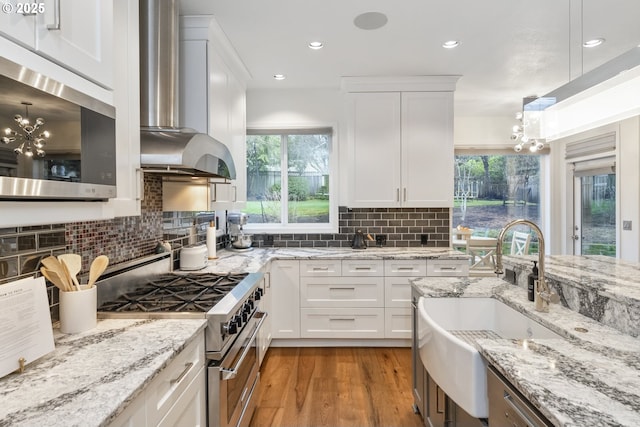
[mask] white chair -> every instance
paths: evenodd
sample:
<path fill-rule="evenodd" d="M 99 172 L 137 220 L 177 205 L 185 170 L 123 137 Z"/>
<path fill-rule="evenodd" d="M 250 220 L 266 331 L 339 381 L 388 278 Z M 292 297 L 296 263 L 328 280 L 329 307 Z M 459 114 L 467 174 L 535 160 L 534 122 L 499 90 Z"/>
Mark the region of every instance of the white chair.
<path fill-rule="evenodd" d="M 514 231 L 513 233 L 510 252 L 510 255 L 527 255 L 528 253 L 531 237 L 529 233 Z"/>
<path fill-rule="evenodd" d="M 467 241 L 467 253 L 470 257 L 469 276 L 489 275 L 493 275 L 495 270 L 495 254 L 497 242 L 497 239 L 493 238 L 472 238 Z"/>

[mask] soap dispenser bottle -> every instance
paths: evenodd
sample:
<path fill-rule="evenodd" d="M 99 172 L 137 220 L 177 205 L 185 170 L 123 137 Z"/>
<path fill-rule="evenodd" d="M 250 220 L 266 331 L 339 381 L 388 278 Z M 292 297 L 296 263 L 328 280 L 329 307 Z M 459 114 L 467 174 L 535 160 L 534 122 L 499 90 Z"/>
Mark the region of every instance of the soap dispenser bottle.
<path fill-rule="evenodd" d="M 533 261 L 534 265 L 532 271 L 533 272 L 528 275 L 528 300 L 530 301 L 534 301 L 535 297 L 535 288 L 536 282 L 538 279 L 538 274 L 537 261 Z"/>

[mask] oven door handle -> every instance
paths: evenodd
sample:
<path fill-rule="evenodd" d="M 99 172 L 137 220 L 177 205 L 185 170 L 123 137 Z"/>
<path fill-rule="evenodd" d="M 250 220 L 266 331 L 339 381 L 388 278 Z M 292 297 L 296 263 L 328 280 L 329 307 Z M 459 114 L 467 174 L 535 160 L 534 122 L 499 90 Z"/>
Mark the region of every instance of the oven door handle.
<path fill-rule="evenodd" d="M 238 368 L 243 362 L 249 351 L 253 348 L 251 345 L 247 345 L 236 363 L 233 367 L 229 369 L 221 367 L 220 370 L 222 374 L 222 379 L 227 380 L 232 379 L 236 377 L 238 373 Z M 268 315 L 268 313 L 264 312 L 260 312 L 261 318 L 258 323 L 254 331 L 251 336 L 248 340 L 249 343 L 255 340 L 256 337 Z"/>

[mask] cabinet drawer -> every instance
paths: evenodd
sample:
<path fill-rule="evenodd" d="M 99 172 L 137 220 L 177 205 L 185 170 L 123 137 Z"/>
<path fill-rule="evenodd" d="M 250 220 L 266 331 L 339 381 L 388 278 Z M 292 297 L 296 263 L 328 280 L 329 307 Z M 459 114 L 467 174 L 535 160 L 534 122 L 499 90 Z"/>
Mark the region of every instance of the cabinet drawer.
<path fill-rule="evenodd" d="M 300 261 L 300 276 L 304 277 L 309 276 L 340 276 L 342 273 L 342 265 L 340 260 L 324 260 L 320 261 L 314 260 L 308 261 Z"/>
<path fill-rule="evenodd" d="M 303 308 L 301 311 L 301 325 L 302 329 L 301 334 L 302 338 L 384 338 L 384 308 Z"/>
<path fill-rule="evenodd" d="M 164 417 L 205 364 L 204 355 L 204 337 L 202 333 L 182 351 L 176 357 L 152 382 L 146 390 L 147 394 L 147 416 L 149 425 L 157 425 Z"/>
<path fill-rule="evenodd" d="M 385 277 L 384 281 L 385 295 L 385 307 L 395 307 L 406 308 L 410 307 L 411 299 L 411 285 L 409 280 L 413 278 L 405 277 Z"/>
<path fill-rule="evenodd" d="M 468 276 L 469 272 L 469 264 L 468 260 L 427 260 L 427 276 Z"/>
<path fill-rule="evenodd" d="M 385 308 L 385 338 L 400 338 L 409 339 L 411 338 L 412 324 L 411 307 L 403 308 L 392 307 L 394 308 Z"/>
<path fill-rule="evenodd" d="M 342 263 L 342 276 L 384 276 L 384 264 L 382 260 L 344 260 Z"/>
<path fill-rule="evenodd" d="M 329 277 L 325 278 L 305 277 L 301 279 L 301 307 L 384 307 L 384 279 L 381 277 Z"/>
<path fill-rule="evenodd" d="M 423 259 L 421 260 L 384 260 L 384 266 L 385 276 L 395 276 L 418 277 L 423 277 L 427 275 L 427 260 Z"/>

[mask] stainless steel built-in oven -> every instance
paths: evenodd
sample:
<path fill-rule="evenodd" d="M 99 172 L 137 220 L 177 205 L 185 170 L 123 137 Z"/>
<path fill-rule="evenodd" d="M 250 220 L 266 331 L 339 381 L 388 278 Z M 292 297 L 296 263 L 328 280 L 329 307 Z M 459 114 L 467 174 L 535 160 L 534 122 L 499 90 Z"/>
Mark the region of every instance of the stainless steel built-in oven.
<path fill-rule="evenodd" d="M 257 397 L 256 393 L 259 382 L 259 369 L 257 335 L 266 317 L 266 313 L 254 312 L 240 335 L 222 360 L 209 362 L 208 371 L 208 401 L 209 427 L 217 427 L 248 426 L 255 408 Z"/>

